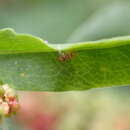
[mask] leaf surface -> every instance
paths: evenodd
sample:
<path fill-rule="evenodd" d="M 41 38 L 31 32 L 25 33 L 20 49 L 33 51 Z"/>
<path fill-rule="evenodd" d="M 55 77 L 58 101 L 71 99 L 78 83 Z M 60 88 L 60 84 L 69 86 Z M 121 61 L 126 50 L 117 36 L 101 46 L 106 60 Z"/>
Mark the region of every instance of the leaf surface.
<path fill-rule="evenodd" d="M 30 35 L 22 34 L 17 34 L 11 29 L 5 29 L 0 31 L 0 79 L 3 83 L 7 83 L 11 85 L 18 90 L 27 90 L 32 91 L 30 90 L 41 91 L 59 91 L 82 90 L 86 90 L 92 88 L 106 87 L 119 86 L 129 85 L 130 83 L 130 36 L 124 37 L 119 37 L 115 38 L 89 42 L 68 44 L 62 44 L 52 45 L 47 43 L 40 39 Z M 63 61 L 60 61 L 59 58 L 63 58 L 65 56 L 67 58 Z M 73 55 L 68 58 L 67 57 Z"/>

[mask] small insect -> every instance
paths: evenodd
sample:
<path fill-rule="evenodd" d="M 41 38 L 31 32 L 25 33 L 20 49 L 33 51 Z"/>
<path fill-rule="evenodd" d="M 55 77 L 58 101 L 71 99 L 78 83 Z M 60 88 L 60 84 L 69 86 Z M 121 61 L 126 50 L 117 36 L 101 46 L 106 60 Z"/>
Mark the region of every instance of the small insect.
<path fill-rule="evenodd" d="M 69 52 L 65 53 L 62 52 L 62 54 L 61 52 L 58 58 L 58 60 L 62 62 L 67 61 L 72 59 L 75 55 L 73 52 Z"/>

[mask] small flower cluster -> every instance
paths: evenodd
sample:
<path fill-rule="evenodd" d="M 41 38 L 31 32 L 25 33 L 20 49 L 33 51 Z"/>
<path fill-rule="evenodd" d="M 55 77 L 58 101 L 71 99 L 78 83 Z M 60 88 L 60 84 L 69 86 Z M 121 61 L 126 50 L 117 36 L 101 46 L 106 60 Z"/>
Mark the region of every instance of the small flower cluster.
<path fill-rule="evenodd" d="M 14 90 L 11 88 L 10 87 L 8 84 L 3 84 L 5 85 L 1 85 L 0 88 L 0 117 L 7 116 L 9 116 L 16 113 L 19 108 L 19 105 L 17 97 Z"/>

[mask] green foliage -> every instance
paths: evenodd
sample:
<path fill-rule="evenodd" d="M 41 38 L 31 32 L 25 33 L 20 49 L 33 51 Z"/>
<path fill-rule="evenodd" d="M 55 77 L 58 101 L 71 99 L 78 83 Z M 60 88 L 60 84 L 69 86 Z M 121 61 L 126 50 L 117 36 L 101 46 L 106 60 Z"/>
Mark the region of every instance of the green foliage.
<path fill-rule="evenodd" d="M 3 83 L 7 83 L 12 85 L 18 90 L 25 90 L 48 91 L 61 91 L 80 90 L 84 90 L 92 88 L 127 85 L 130 84 L 130 50 L 130 37 L 122 37 L 91 42 L 69 44 L 63 45 L 57 44 L 54 45 L 48 44 L 38 38 L 29 35 L 23 34 L 15 34 L 11 29 L 0 30 L 0 79 Z M 70 54 L 73 53 L 73 56 L 69 58 L 64 61 L 60 61 L 59 57 Z"/>
<path fill-rule="evenodd" d="M 8 29 L 0 31 L 0 83 L 8 83 L 18 90 L 56 91 L 83 90 L 91 88 L 103 87 L 122 86 L 130 84 L 130 78 L 129 74 L 130 68 L 129 61 L 130 53 L 129 55 L 130 37 L 123 37 L 94 42 L 78 43 L 76 42 L 90 41 L 128 35 L 130 34 L 130 23 L 129 25 L 130 17 L 129 13 L 130 11 L 130 0 L 53 0 L 0 0 L 0 29 L 10 27 L 21 33 L 29 33 L 46 39 L 52 43 L 61 43 L 54 45 L 48 44 L 40 39 L 29 35 L 21 34 L 17 34 L 12 30 Z M 101 108 L 105 111 L 101 114 L 105 117 L 100 117 L 102 127 L 102 123 L 107 116 L 110 118 L 112 112 L 114 114 L 127 104 L 129 110 L 129 106 L 126 98 L 129 94 L 129 88 L 123 87 L 124 88 L 116 87 L 109 89 L 97 89 L 92 95 L 90 90 L 84 93 L 82 92 L 79 96 L 76 92 L 75 104 L 79 99 L 77 107 L 72 103 L 71 105 L 75 108 L 68 115 L 69 120 L 67 119 L 68 124 L 60 129 L 79 129 L 77 125 L 81 125 L 80 122 L 87 122 L 87 127 L 92 124 L 89 121 L 95 115 L 97 120 L 97 114 L 93 114 L 93 110 L 91 106 L 94 102 L 102 107 Z M 58 62 L 59 53 L 59 49 L 61 49 L 67 53 L 71 51 L 75 53 L 73 58 L 64 62 Z M 0 129 L 21 130 L 20 126 L 17 127 L 17 123 L 13 123 L 12 119 L 10 120 L 6 120 L 2 127 L 0 125 Z M 90 109 L 85 117 L 89 117 L 88 121 L 84 119 L 79 118 L 82 114 L 85 115 L 86 109 Z M 65 102 L 64 98 L 68 98 L 70 93 L 65 93 L 65 97 L 62 96 L 57 98 L 63 100 L 60 102 Z M 115 98 L 115 94 L 119 95 L 117 103 L 113 102 Z M 77 45 L 66 44 L 60 45 L 67 42 L 72 43 L 77 43 Z M 107 129 L 109 129 L 108 124 L 109 122 L 107 117 L 106 122 Z M 79 107 L 84 108 L 79 110 L 79 113 L 75 111 Z M 105 92 L 112 91 L 114 96 Z M 115 110 L 114 112 L 112 103 L 116 106 Z M 74 98 L 70 97 L 67 102 L 68 102 Z M 98 99 L 98 98 L 103 100 L 101 104 Z M 75 114 L 79 114 L 80 116 L 75 117 Z M 110 100 L 109 101 L 107 95 L 109 95 Z M 96 94 L 99 90 L 100 94 Z M 95 94 L 97 98 L 95 101 Z M 77 122 L 73 124 L 74 123 L 77 118 Z M 58 93 L 59 95 L 64 93 Z M 56 103 L 54 100 L 54 106 Z M 102 103 L 106 109 L 104 109 Z M 86 107 L 82 106 L 86 104 Z M 110 110 L 112 105 L 112 111 Z M 70 122 L 73 118 L 73 122 Z M 106 111 L 109 109 L 110 112 Z M 53 94 L 52 98 L 54 98 Z M 126 111 L 126 109 L 122 112 Z M 95 124 L 96 130 L 97 128 Z"/>

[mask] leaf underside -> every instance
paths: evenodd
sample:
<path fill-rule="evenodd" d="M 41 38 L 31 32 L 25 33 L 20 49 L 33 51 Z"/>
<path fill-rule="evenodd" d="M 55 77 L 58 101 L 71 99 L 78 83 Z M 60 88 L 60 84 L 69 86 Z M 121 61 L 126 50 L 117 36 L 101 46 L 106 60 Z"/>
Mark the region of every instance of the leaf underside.
<path fill-rule="evenodd" d="M 130 83 L 130 36 L 103 40 L 99 41 L 70 44 L 60 45 L 61 44 L 53 45 L 45 42 L 39 38 L 30 35 L 22 34 L 17 34 L 11 29 L 5 29 L 0 31 L 0 81 L 12 85 L 15 89 L 29 91 L 33 90 L 38 91 L 61 91 L 82 90 L 86 90 L 92 88 L 108 87 L 129 85 Z M 72 57 L 64 60 L 63 62 L 58 59 L 63 57 L 62 56 L 73 53 Z"/>

